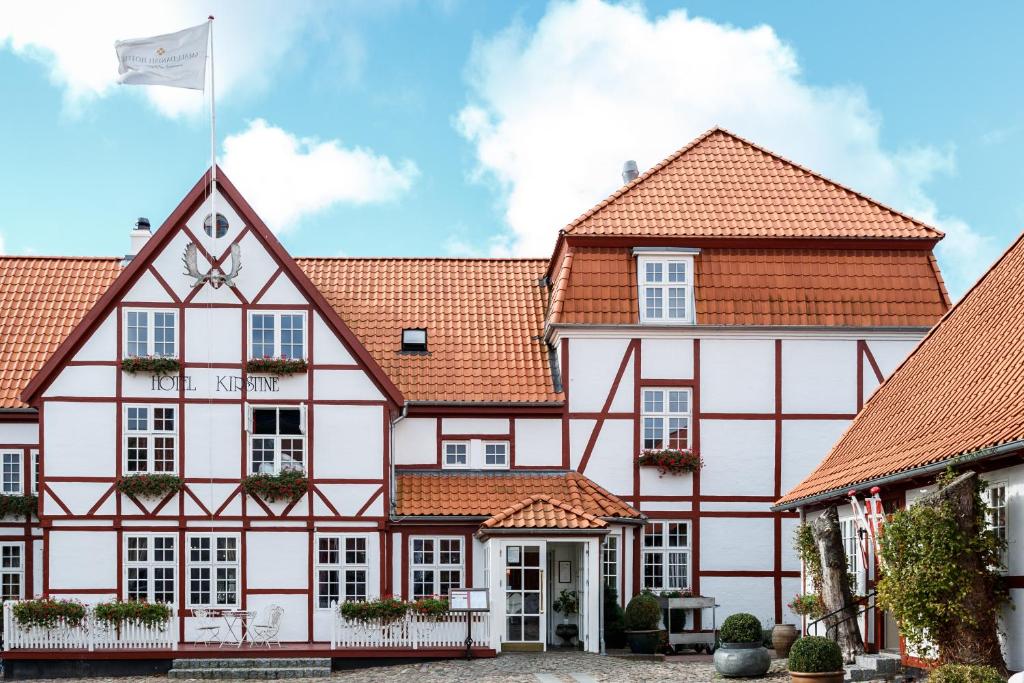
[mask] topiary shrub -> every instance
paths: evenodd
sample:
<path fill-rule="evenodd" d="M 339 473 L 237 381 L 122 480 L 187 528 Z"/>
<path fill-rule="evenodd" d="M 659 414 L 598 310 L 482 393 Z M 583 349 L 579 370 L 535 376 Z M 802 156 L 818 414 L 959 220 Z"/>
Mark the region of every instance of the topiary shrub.
<path fill-rule="evenodd" d="M 804 673 L 835 672 L 843 669 L 843 658 L 841 650 L 838 644 L 829 638 L 818 636 L 807 636 L 799 638 L 793 645 L 788 660 L 789 671 Z"/>
<path fill-rule="evenodd" d="M 719 633 L 720 640 L 724 643 L 761 643 L 763 638 L 761 621 L 750 613 L 736 613 L 725 619 Z"/>
<path fill-rule="evenodd" d="M 661 609 L 656 597 L 652 593 L 643 592 L 633 597 L 628 604 L 625 613 L 625 627 L 627 631 L 644 631 L 657 629 L 661 618 Z"/>
<path fill-rule="evenodd" d="M 606 586 L 604 594 L 604 636 L 606 647 L 611 648 L 624 648 L 626 644 L 624 632 L 624 612 L 618 602 L 617 590 Z"/>
<path fill-rule="evenodd" d="M 1005 678 L 1001 676 L 997 669 L 991 666 L 963 664 L 945 664 L 934 669 L 929 673 L 928 683 L 1005 683 Z"/>

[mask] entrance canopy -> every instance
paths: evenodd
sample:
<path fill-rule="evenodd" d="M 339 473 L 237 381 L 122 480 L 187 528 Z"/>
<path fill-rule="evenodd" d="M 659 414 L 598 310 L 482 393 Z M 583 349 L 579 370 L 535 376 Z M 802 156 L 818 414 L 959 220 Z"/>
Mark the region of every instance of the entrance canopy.
<path fill-rule="evenodd" d="M 537 495 L 529 497 L 485 521 L 478 532 L 481 537 L 490 533 L 506 531 L 516 532 L 564 530 L 605 533 L 608 526 L 607 522 L 578 508 L 548 496 Z"/>

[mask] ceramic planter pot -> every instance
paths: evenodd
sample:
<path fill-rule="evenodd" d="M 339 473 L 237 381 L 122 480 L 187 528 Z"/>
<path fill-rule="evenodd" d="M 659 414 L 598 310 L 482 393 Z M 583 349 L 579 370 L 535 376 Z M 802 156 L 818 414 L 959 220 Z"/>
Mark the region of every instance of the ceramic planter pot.
<path fill-rule="evenodd" d="M 845 675 L 843 670 L 831 672 L 790 672 L 791 680 L 795 683 L 843 683 Z"/>
<path fill-rule="evenodd" d="M 555 632 L 558 637 L 562 639 L 565 645 L 571 646 L 573 639 L 578 637 L 579 630 L 577 624 L 567 623 L 563 623 L 556 625 Z"/>
<path fill-rule="evenodd" d="M 782 658 L 787 658 L 794 642 L 798 639 L 799 634 L 794 624 L 776 624 L 772 630 L 772 645 L 777 657 Z"/>
<path fill-rule="evenodd" d="M 655 654 L 658 650 L 660 643 L 660 630 L 645 630 L 643 631 L 625 631 L 627 642 L 631 651 L 636 654 Z"/>
<path fill-rule="evenodd" d="M 754 677 L 763 676 L 771 666 L 771 659 L 767 649 L 759 642 L 743 643 L 724 643 L 714 652 L 714 663 L 716 671 L 721 675 L 727 677 Z"/>

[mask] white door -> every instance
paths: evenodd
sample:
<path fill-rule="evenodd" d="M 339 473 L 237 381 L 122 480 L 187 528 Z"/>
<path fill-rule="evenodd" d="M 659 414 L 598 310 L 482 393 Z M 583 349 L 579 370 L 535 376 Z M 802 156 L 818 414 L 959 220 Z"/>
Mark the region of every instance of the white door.
<path fill-rule="evenodd" d="M 503 641 L 507 643 L 536 644 L 543 648 L 546 642 L 545 635 L 547 631 L 545 610 L 546 592 L 545 566 L 546 562 L 546 545 L 544 541 L 505 541 L 502 548 L 504 575 L 501 580 L 504 593 L 503 602 L 505 619 Z"/>

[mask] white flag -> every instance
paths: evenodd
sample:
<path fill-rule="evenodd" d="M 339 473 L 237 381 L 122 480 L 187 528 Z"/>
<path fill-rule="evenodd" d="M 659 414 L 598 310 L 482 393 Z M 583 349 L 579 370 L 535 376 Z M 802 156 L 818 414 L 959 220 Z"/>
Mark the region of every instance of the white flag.
<path fill-rule="evenodd" d="M 119 81 L 123 84 L 159 85 L 204 90 L 208 41 L 210 27 L 209 22 L 170 34 L 114 42 L 119 64 Z"/>

